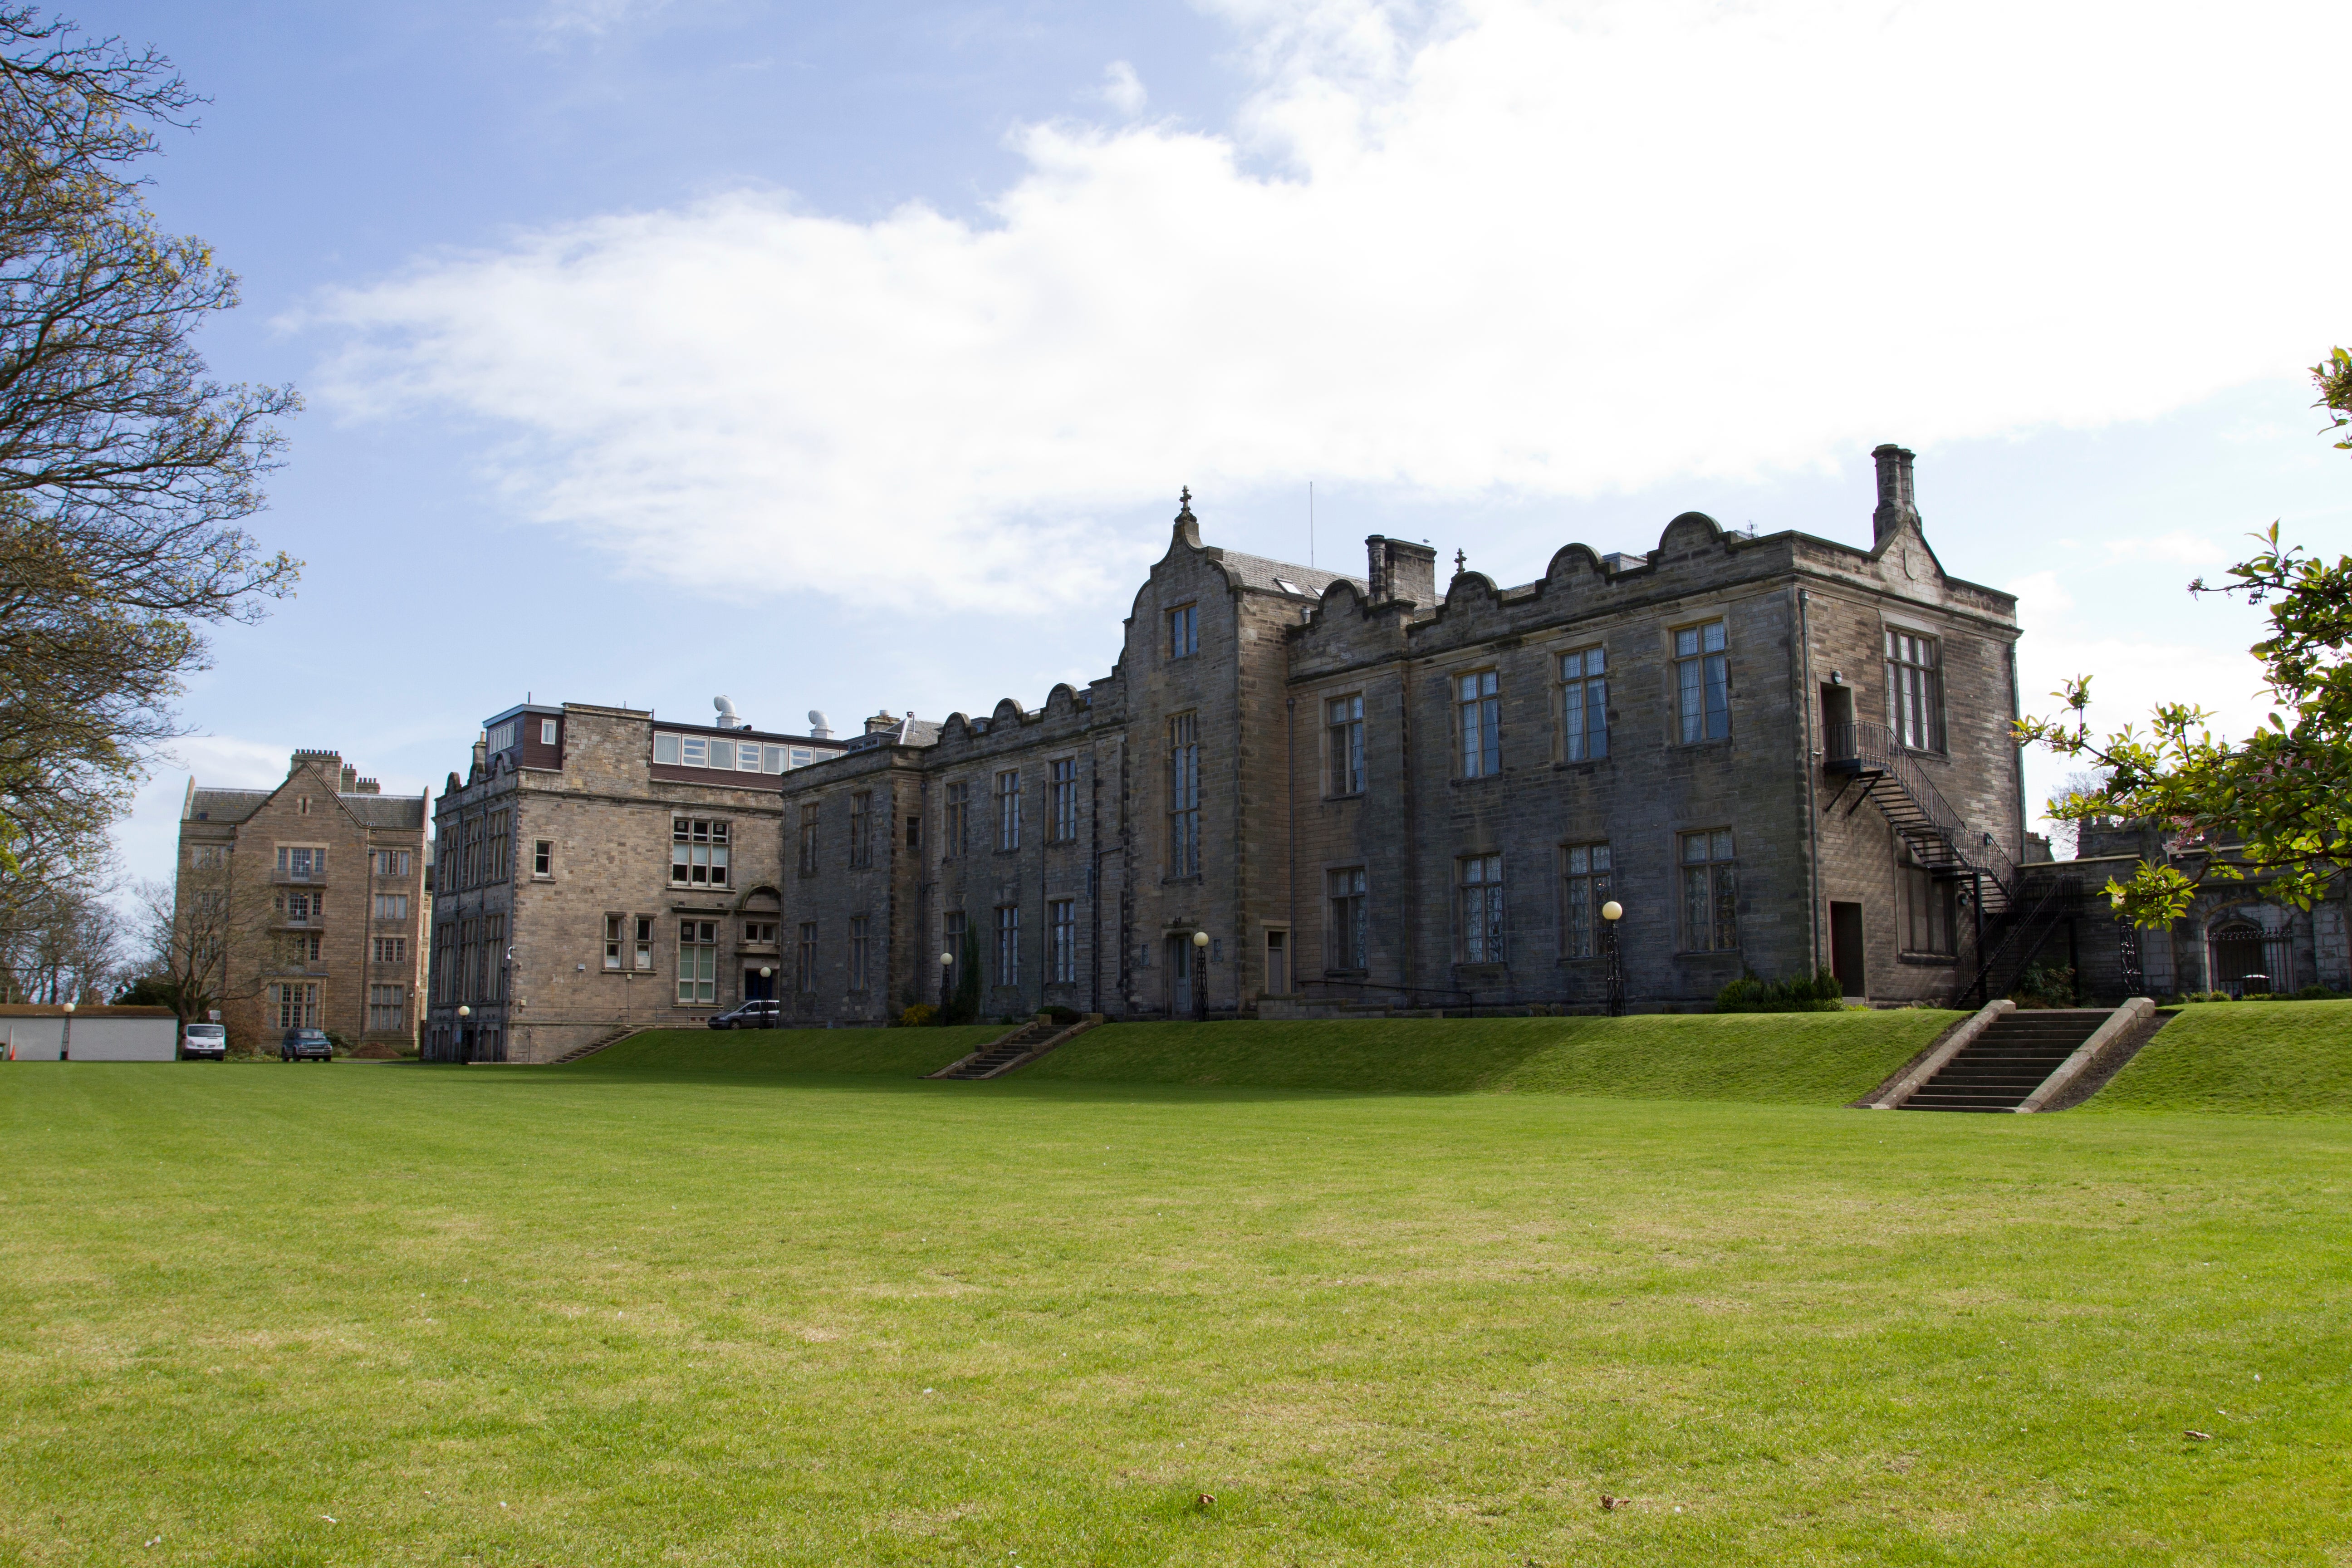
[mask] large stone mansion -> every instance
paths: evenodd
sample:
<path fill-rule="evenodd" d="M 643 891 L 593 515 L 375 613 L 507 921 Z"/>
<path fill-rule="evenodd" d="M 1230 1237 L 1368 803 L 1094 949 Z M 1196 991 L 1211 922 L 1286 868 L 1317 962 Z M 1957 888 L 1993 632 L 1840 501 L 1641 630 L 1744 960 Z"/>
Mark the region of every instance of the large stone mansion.
<path fill-rule="evenodd" d="M 1771 979 L 1833 969 L 1849 994 L 1883 1003 L 1954 998 L 2052 907 L 2032 890 L 2019 748 L 2015 600 L 1945 573 L 1921 530 L 1909 451 L 1884 446 L 1869 546 L 1789 531 L 1752 538 L 1685 512 L 1642 555 L 1561 548 L 1539 581 L 1510 587 L 1457 570 L 1441 595 L 1430 548 L 1375 535 L 1357 578 L 1207 545 L 1188 499 L 1127 620 L 1123 654 L 1103 679 L 936 724 L 881 714 L 849 740 L 667 722 L 635 709 L 524 705 L 497 716 L 436 807 L 437 858 L 426 1053 L 545 1061 L 631 1025 L 697 1022 L 745 997 L 773 994 L 807 1023 L 874 1024 L 941 994 L 975 954 L 990 1016 L 1058 1005 L 1126 1017 L 1310 1011 L 1333 1006 L 1597 1008 L 1608 995 L 1606 901 L 1616 901 L 1624 1001 L 1636 1009 L 1703 1004 L 1744 970 Z"/>
<path fill-rule="evenodd" d="M 174 942 L 205 980 L 221 1018 L 240 1048 L 271 1049 L 289 1028 L 320 1026 L 374 1054 L 395 1055 L 416 1040 L 425 956 L 427 801 L 425 795 L 389 795 L 331 749 L 294 752 L 285 779 L 267 790 L 187 785 L 178 829 Z"/>

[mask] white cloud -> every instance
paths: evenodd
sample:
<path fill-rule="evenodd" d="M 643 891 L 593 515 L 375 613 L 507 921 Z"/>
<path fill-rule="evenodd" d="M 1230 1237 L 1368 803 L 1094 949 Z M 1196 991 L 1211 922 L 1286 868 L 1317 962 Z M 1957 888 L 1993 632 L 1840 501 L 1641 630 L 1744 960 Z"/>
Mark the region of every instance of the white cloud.
<path fill-rule="evenodd" d="M 580 35 L 601 36 L 625 23 L 666 8 L 669 0 L 546 0 L 534 20 L 541 32 L 548 36 Z"/>
<path fill-rule="evenodd" d="M 1103 83 L 1097 89 L 1094 96 L 1120 114 L 1131 118 L 1140 114 L 1148 103 L 1148 92 L 1130 62 L 1118 59 L 1106 68 Z"/>
<path fill-rule="evenodd" d="M 1588 4 L 1472 0 L 1435 8 L 1223 0 L 1259 84 L 1233 132 L 1037 125 L 1020 133 L 1027 171 L 973 223 L 917 205 L 861 223 L 750 191 L 667 211 L 604 216 L 332 295 L 311 318 L 349 331 L 325 390 L 359 416 L 422 407 L 509 436 L 494 468 L 517 509 L 695 589 L 781 578 L 863 598 L 881 582 L 971 605 L 1126 589 L 1139 542 L 1102 521 L 1193 485 L 1205 515 L 1242 490 L 1336 475 L 1420 495 L 1588 495 L 1663 480 L 1806 468 L 1892 437 L 1916 447 L 2037 426 L 2136 419 L 2306 362 L 2341 321 L 2327 271 L 2293 259 L 2340 253 L 2352 237 L 2352 208 L 2311 200 L 2309 148 L 2331 144 L 2334 62 L 2352 56 L 2352 9 L 2332 1 L 2251 7 L 2035 0 Z"/>
<path fill-rule="evenodd" d="M 2163 561 L 2200 568 L 2216 568 L 2231 563 L 2230 546 L 2183 530 L 2173 530 L 2157 537 L 2110 541 L 2104 546 L 2110 560 Z"/>
<path fill-rule="evenodd" d="M 2057 693 L 2067 678 L 2090 675 L 2092 701 L 2083 717 L 2095 737 L 2130 727 L 2146 735 L 2150 715 L 2158 704 L 2183 703 L 2206 709 L 2216 738 L 2248 735 L 2270 710 L 2259 663 L 2245 650 L 2252 638 L 2250 613 L 2241 605 L 2207 600 L 2149 622 L 2141 635 L 2116 635 L 2086 622 L 2057 572 L 2031 573 L 2006 586 L 2019 597 L 2019 619 L 2023 634 L 2018 646 L 2020 704 L 2024 714 L 2043 718 L 2066 717 Z M 2027 811 L 2040 831 L 2049 827 L 2042 807 L 2064 776 L 2083 764 L 2036 746 L 2025 752 Z M 2094 576 L 2093 591 L 2105 595 L 2111 585 Z M 2155 631 L 2170 632 L 2179 640 L 2160 640 Z"/>

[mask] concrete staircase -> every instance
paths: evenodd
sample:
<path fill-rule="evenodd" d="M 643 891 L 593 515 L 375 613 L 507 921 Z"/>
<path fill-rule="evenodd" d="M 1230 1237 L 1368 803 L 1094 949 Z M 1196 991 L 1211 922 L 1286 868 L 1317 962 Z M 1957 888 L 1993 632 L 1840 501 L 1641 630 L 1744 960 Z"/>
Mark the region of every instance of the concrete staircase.
<path fill-rule="evenodd" d="M 1059 1024 L 1045 1014 L 1012 1030 L 974 1053 L 929 1077 L 940 1079 L 984 1079 L 997 1078 L 1026 1065 L 1105 1020 L 1102 1015 L 1093 1013 L 1070 1025 Z"/>
<path fill-rule="evenodd" d="M 2107 1008 L 2006 1011 L 1900 1102 L 1898 1109 L 1913 1110 L 2014 1112 L 2114 1016 Z"/>
<path fill-rule="evenodd" d="M 592 1042 L 574 1047 L 546 1065 L 566 1065 L 607 1048 L 638 1034 L 645 1033 L 657 1026 L 627 1026 Z"/>

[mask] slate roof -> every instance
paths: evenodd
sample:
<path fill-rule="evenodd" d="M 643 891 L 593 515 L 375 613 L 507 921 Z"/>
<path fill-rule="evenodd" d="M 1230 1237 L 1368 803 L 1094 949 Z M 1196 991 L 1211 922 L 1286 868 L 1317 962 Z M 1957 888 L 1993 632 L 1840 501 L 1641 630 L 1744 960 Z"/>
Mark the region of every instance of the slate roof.
<path fill-rule="evenodd" d="M 421 796 L 379 795 L 340 794 L 338 798 L 364 825 L 374 827 L 421 830 L 425 823 L 425 799 Z"/>
<path fill-rule="evenodd" d="M 187 807 L 190 817 L 216 822 L 236 823 L 244 821 L 269 799 L 274 791 L 259 790 L 198 788 L 193 792 Z"/>
<path fill-rule="evenodd" d="M 1364 579 L 1226 550 L 1218 557 L 1224 565 L 1237 574 L 1246 587 L 1278 593 L 1289 591 L 1278 584 L 1277 579 L 1303 589 L 1308 596 L 1319 596 L 1332 584 L 1342 580 L 1349 581 L 1360 594 L 1369 592 Z"/>
<path fill-rule="evenodd" d="M 939 721 L 910 719 L 903 720 L 898 728 L 863 735 L 851 740 L 846 749 L 852 752 L 860 751 L 881 745 L 903 745 L 914 747 L 929 747 L 937 742 L 941 727 Z"/>
<path fill-rule="evenodd" d="M 425 802 L 421 796 L 339 794 L 339 798 L 359 822 L 371 827 L 421 830 L 425 823 Z M 187 809 L 191 819 L 233 824 L 245 822 L 275 794 L 275 790 L 228 789 L 198 787 L 193 792 Z"/>

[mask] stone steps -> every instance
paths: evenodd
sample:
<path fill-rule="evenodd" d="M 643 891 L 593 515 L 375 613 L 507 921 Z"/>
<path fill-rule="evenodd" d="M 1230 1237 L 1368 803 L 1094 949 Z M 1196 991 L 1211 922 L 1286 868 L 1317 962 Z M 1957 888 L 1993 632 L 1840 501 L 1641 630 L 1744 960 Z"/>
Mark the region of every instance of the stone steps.
<path fill-rule="evenodd" d="M 2007 1012 L 1901 1103 L 1902 1110 L 1957 1112 L 2012 1112 L 2031 1096 L 2111 1016 L 2099 1008 Z"/>

